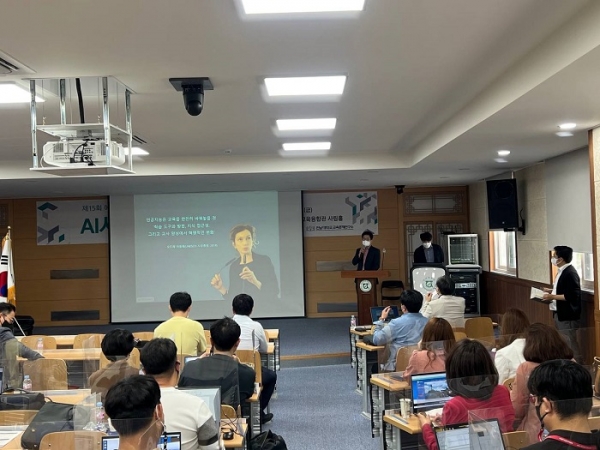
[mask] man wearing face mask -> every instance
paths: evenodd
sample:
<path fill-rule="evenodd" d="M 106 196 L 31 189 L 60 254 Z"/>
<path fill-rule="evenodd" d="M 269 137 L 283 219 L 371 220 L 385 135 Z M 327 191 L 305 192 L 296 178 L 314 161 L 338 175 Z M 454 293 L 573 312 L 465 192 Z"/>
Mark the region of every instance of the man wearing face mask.
<path fill-rule="evenodd" d="M 436 244 L 432 244 L 432 235 L 428 232 L 420 233 L 420 238 L 423 244 L 414 251 L 414 264 L 421 264 L 430 263 L 437 264 L 442 264 L 444 261 L 444 253 L 442 247 Z"/>
<path fill-rule="evenodd" d="M 158 446 L 160 437 L 164 431 L 164 415 L 162 406 L 160 402 L 161 396 L 160 387 L 154 379 L 148 376 L 136 375 L 122 380 L 109 389 L 105 401 L 105 410 L 119 436 L 119 450 L 155 450 Z"/>
<path fill-rule="evenodd" d="M 576 361 L 581 362 L 582 356 L 578 342 L 577 333 L 580 327 L 581 309 L 581 297 L 580 278 L 576 270 L 571 264 L 573 253 L 573 249 L 566 246 L 555 246 L 552 252 L 552 264 L 558 268 L 557 274 L 552 289 L 544 289 L 547 293 L 543 296 L 543 300 L 550 301 L 549 308 L 552 312 L 555 325 L 559 332 L 566 338 L 569 345 L 573 352 Z"/>
<path fill-rule="evenodd" d="M 141 361 L 145 374 L 153 377 L 160 386 L 161 400 L 165 415 L 165 425 L 168 431 L 181 432 L 182 450 L 222 450 L 219 441 L 219 431 L 213 415 L 203 400 L 182 390 L 176 389 L 179 378 L 179 371 L 180 363 L 177 359 L 177 348 L 172 340 L 164 338 L 155 338 L 145 345 L 141 353 Z"/>
<path fill-rule="evenodd" d="M 544 429 L 550 433 L 543 441 L 524 448 L 534 450 L 542 449 L 553 450 L 565 450 L 569 449 L 592 450 L 600 448 L 600 433 L 591 433 L 588 417 L 592 408 L 592 379 L 589 371 L 584 367 L 572 361 L 566 360 L 551 360 L 543 363 L 533 370 L 528 381 L 528 388 L 535 402 L 535 408 L 541 424 L 540 438 Z"/>
<path fill-rule="evenodd" d="M 380 250 L 371 245 L 374 237 L 373 233 L 369 230 L 365 230 L 361 235 L 362 241 L 362 246 L 358 248 L 352 261 L 352 264 L 357 266 L 357 270 L 378 270 L 380 267 Z"/>

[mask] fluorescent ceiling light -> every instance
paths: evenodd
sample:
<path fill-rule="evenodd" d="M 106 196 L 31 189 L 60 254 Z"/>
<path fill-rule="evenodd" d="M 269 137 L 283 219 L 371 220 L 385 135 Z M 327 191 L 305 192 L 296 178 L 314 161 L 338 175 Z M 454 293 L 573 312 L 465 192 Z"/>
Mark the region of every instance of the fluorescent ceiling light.
<path fill-rule="evenodd" d="M 4 104 L 15 103 L 29 103 L 31 100 L 31 96 L 30 91 L 16 84 L 12 83 L 0 83 L 0 103 Z M 44 102 L 44 99 L 36 95 L 36 102 Z"/>
<path fill-rule="evenodd" d="M 276 120 L 277 127 L 280 131 L 299 130 L 326 130 L 335 129 L 336 123 L 336 118 L 322 118 L 318 119 L 280 119 Z"/>
<path fill-rule="evenodd" d="M 499 150 L 498 152 L 497 150 L 497 154 L 502 157 L 510 155 L 511 151 L 509 150 Z"/>
<path fill-rule="evenodd" d="M 561 131 L 556 133 L 556 135 L 560 137 L 570 137 L 575 135 L 571 132 L 567 131 Z"/>
<path fill-rule="evenodd" d="M 347 76 L 321 76 L 319 77 L 300 77 L 268 78 L 265 79 L 265 85 L 269 96 L 288 96 L 311 95 L 341 95 L 344 89 Z"/>
<path fill-rule="evenodd" d="M 133 147 L 132 150 L 132 155 L 135 156 L 145 156 L 149 155 L 149 152 L 146 151 L 139 147 Z M 129 155 L 129 148 L 124 148 L 124 151 L 126 155 Z"/>
<path fill-rule="evenodd" d="M 304 142 L 300 143 L 283 143 L 283 150 L 288 151 L 299 151 L 322 150 L 330 150 L 331 146 L 331 142 Z"/>
<path fill-rule="evenodd" d="M 493 160 L 499 163 L 507 163 L 508 161 L 506 159 L 502 158 L 497 158 Z"/>
<path fill-rule="evenodd" d="M 242 0 L 243 9 L 246 14 L 271 14 L 294 13 L 309 13 L 362 11 L 364 8 L 365 0 Z"/>
<path fill-rule="evenodd" d="M 577 124 L 575 123 L 564 123 L 559 125 L 559 128 L 563 130 L 568 130 L 576 128 Z"/>

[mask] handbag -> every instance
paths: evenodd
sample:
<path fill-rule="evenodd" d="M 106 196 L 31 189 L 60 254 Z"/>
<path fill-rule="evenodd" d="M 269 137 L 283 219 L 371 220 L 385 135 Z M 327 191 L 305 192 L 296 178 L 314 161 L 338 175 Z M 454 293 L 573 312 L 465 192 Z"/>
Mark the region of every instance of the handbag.
<path fill-rule="evenodd" d="M 249 450 L 287 450 L 286 444 L 283 438 L 279 435 L 274 434 L 270 430 L 261 433 L 250 440 L 249 446 Z"/>
<path fill-rule="evenodd" d="M 74 414 L 75 408 L 83 408 L 79 406 L 48 401 L 42 407 L 24 432 L 21 439 L 21 445 L 24 449 L 33 450 L 38 450 L 42 439 L 45 435 L 53 432 L 74 431 Z"/>
<path fill-rule="evenodd" d="M 15 410 L 40 410 L 45 403 L 45 398 L 43 394 L 39 392 L 30 392 L 19 389 L 10 389 L 0 393 L 0 411 Z"/>

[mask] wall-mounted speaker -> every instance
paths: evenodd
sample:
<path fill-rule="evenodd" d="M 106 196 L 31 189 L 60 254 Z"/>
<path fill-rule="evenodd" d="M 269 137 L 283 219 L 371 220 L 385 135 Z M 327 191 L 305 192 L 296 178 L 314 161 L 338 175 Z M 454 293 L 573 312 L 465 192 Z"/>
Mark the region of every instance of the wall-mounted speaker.
<path fill-rule="evenodd" d="M 511 228 L 515 229 L 519 229 L 519 217 L 517 197 L 517 184 L 516 179 L 506 179 L 502 180 L 493 180 L 487 181 L 488 214 L 489 222 L 489 226 L 490 230 Z"/>

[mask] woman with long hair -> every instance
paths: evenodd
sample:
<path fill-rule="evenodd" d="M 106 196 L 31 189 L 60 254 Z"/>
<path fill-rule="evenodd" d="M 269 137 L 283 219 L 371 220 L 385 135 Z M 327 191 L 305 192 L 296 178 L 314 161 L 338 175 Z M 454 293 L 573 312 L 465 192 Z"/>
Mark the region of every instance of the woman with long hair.
<path fill-rule="evenodd" d="M 525 360 L 523 356 L 523 351 L 525 344 L 525 335 L 530 324 L 529 320 L 522 310 L 515 308 L 511 308 L 506 311 L 501 320 L 501 327 L 500 348 L 496 353 L 494 362 L 499 374 L 499 383 L 503 383 L 506 379 L 515 377 L 517 367 Z"/>

